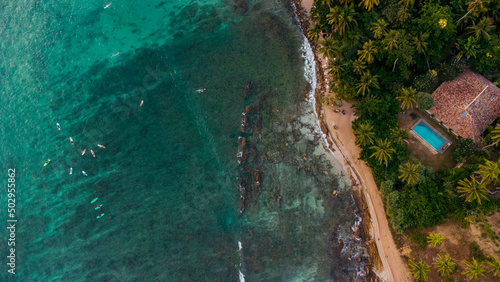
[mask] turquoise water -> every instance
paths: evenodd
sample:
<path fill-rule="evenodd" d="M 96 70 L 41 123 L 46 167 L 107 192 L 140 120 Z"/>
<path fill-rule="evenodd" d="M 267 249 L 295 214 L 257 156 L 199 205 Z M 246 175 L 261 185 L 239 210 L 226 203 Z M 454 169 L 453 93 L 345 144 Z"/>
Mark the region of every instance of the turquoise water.
<path fill-rule="evenodd" d="M 0 162 L 6 184 L 8 168 L 16 168 L 16 234 L 17 274 L 12 276 L 2 269 L 0 281 L 31 281 L 238 281 L 244 276 L 249 281 L 332 280 L 339 281 L 362 279 L 362 268 L 367 257 L 364 248 L 351 229 L 358 219 L 347 180 L 340 166 L 323 147 L 322 136 L 318 130 L 312 104 L 303 98 L 309 84 L 304 77 L 304 40 L 289 8 L 280 1 L 246 1 L 246 7 L 231 1 L 115 1 L 106 9 L 107 1 L 13 1 L 2 4 L 0 63 L 0 138 Z M 2 243 L 0 249 L 3 258 L 7 256 L 6 245 Z M 341 192 L 337 199 L 331 195 L 332 189 Z M 6 213 L 0 215 L 1 224 L 6 223 Z M 3 204 L 7 198 L 5 190 L 0 195 Z M 7 230 L 2 228 L 2 238 L 8 238 Z"/>
<path fill-rule="evenodd" d="M 418 124 L 418 125 L 413 128 L 413 131 L 419 135 L 426 142 L 436 150 L 439 150 L 441 147 L 445 142 L 445 140 L 435 133 L 426 122 L 422 121 Z"/>

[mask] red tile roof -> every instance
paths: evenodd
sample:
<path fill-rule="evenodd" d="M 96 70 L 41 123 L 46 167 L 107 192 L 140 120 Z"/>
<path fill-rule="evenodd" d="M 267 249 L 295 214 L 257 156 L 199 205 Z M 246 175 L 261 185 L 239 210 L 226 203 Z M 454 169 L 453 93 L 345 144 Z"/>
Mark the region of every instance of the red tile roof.
<path fill-rule="evenodd" d="M 480 136 L 486 129 L 500 114 L 500 89 L 491 82 L 482 76 L 469 70 L 467 70 L 452 81 L 443 83 L 436 89 L 432 95 L 435 101 L 434 106 L 429 110 L 437 118 L 463 138 L 470 138 L 477 142 L 481 140 Z"/>

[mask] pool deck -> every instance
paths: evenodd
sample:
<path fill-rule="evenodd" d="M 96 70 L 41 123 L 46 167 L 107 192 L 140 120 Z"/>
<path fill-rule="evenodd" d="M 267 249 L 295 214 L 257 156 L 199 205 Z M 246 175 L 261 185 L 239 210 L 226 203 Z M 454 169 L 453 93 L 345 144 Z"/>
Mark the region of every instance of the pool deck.
<path fill-rule="evenodd" d="M 451 141 L 450 141 L 422 118 L 419 119 L 411 128 L 411 133 L 415 136 L 424 144 L 433 151 L 442 154 L 449 148 L 452 143 Z M 429 128 L 437 135 L 444 140 L 444 144 L 437 150 L 434 148 L 413 130 L 416 126 L 420 124 L 421 122 L 425 123 L 427 126 Z"/>

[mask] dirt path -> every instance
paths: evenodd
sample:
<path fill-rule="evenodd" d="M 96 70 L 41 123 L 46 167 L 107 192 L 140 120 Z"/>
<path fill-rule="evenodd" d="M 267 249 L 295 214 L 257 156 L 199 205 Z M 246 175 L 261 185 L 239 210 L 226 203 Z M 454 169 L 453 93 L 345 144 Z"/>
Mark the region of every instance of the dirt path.
<path fill-rule="evenodd" d="M 354 144 L 355 138 L 351 124 L 355 117 L 350 104 L 345 102 L 340 110 L 345 110 L 347 114 L 335 113 L 335 108 L 328 106 L 323 107 L 326 123 L 330 133 L 329 138 L 334 141 L 336 150 L 334 154 L 341 163 L 347 163 L 355 173 L 353 175 L 364 190 L 364 193 L 372 220 L 372 239 L 376 241 L 377 248 L 383 265 L 383 269 L 375 270 L 379 278 L 385 281 L 412 281 L 411 277 L 406 264 L 401 257 L 399 250 L 397 249 L 393 239 L 383 205 L 382 199 L 370 169 L 364 161 L 359 160 L 360 152 L 360 148 Z M 304 0 L 301 5 L 307 10 L 308 15 L 314 0 Z M 337 125 L 339 129 L 334 129 L 333 124 Z M 323 58 L 320 59 L 324 62 Z"/>
<path fill-rule="evenodd" d="M 359 160 L 360 148 L 354 144 L 355 137 L 352 130 L 351 123 L 355 118 L 350 104 L 345 102 L 341 109 L 346 111 L 345 115 L 334 112 L 334 108 L 329 106 L 324 107 L 325 121 L 330 132 L 329 136 L 335 143 L 340 152 L 334 155 L 342 162 L 347 159 L 348 164 L 355 173 L 353 175 L 361 185 L 365 196 L 372 220 L 372 239 L 376 241 L 378 251 L 384 268 L 375 272 L 382 279 L 386 281 L 411 281 L 411 279 L 405 263 L 401 257 L 393 239 L 386 216 L 381 196 L 370 169 L 364 161 Z M 333 129 L 333 124 L 337 125 L 338 129 Z"/>

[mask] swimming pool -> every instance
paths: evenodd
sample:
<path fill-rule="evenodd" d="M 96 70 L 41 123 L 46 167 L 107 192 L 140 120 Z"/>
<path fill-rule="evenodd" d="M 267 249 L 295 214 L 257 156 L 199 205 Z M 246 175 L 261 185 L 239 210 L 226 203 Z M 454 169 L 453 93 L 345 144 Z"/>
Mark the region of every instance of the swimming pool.
<path fill-rule="evenodd" d="M 425 121 L 421 120 L 414 126 L 413 131 L 426 142 L 438 152 L 446 141 L 440 134 L 436 132 L 436 130 L 429 125 L 425 122 Z"/>

